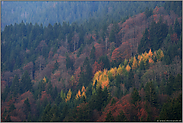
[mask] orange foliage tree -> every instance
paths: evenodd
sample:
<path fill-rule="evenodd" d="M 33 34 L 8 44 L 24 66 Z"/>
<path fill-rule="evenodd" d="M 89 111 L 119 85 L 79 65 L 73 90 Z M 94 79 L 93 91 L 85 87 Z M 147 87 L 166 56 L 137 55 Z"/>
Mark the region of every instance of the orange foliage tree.
<path fill-rule="evenodd" d="M 98 71 L 102 69 L 103 67 L 103 65 L 102 60 L 99 65 L 98 62 L 95 61 L 95 63 L 93 65 L 93 75 Z"/>
<path fill-rule="evenodd" d="M 111 59 L 114 60 L 118 61 L 119 60 L 124 60 L 126 58 L 130 58 L 131 54 L 131 44 L 128 42 L 123 42 L 118 48 L 114 49 L 114 51 L 112 53 Z"/>
<path fill-rule="evenodd" d="M 129 72 L 131 68 L 129 65 L 129 64 L 126 66 L 126 70 Z"/>

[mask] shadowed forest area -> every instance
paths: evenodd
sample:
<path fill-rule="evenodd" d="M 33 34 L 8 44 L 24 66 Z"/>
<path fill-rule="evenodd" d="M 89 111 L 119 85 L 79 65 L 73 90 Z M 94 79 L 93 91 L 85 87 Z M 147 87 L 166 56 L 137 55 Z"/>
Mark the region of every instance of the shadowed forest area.
<path fill-rule="evenodd" d="M 2 7 L 1 32 L 1 121 L 39 121 L 43 122 L 48 121 L 95 121 L 99 122 L 104 121 L 174 121 L 182 122 L 182 1 L 152 2 L 123 2 L 57 2 L 13 2 L 11 4 L 7 2 L 1 2 Z M 31 10 L 28 6 L 34 6 Z"/>

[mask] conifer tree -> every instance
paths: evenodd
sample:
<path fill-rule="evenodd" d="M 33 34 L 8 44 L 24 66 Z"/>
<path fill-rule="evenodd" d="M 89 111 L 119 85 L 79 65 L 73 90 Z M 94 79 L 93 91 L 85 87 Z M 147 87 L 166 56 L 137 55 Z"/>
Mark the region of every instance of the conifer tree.
<path fill-rule="evenodd" d="M 32 85 L 30 77 L 27 71 L 27 69 L 22 76 L 21 80 L 20 81 L 20 85 L 19 83 L 20 87 L 20 92 L 21 94 L 27 91 L 32 89 Z"/>
<path fill-rule="evenodd" d="M 95 60 L 95 47 L 93 46 L 91 50 L 90 57 L 91 59 Z"/>
<path fill-rule="evenodd" d="M 107 117 L 105 118 L 107 122 L 114 122 L 114 117 L 112 115 L 111 110 L 107 115 Z"/>
<path fill-rule="evenodd" d="M 117 117 L 117 120 L 116 121 L 120 122 L 124 121 L 122 122 L 127 121 L 127 119 L 125 115 L 124 114 L 123 110 L 122 109 L 120 113 Z"/>
<path fill-rule="evenodd" d="M 48 104 L 45 109 L 41 118 L 42 123 L 43 122 L 47 122 L 51 120 L 50 109 L 51 109 L 51 105 L 49 104 Z"/>
<path fill-rule="evenodd" d="M 136 102 L 141 100 L 141 97 L 140 97 L 138 92 L 136 88 L 134 88 L 131 94 L 132 99 L 132 103 L 135 104 Z"/>
<path fill-rule="evenodd" d="M 157 103 L 157 95 L 155 91 L 154 85 L 152 81 L 148 82 L 147 81 L 145 88 L 145 95 L 146 95 L 145 99 L 150 102 L 151 105 L 155 106 L 159 105 Z"/>
<path fill-rule="evenodd" d="M 11 86 L 11 90 L 13 93 L 14 97 L 16 97 L 16 96 L 19 91 L 19 80 L 17 75 L 16 74 L 13 80 L 13 82 Z"/>

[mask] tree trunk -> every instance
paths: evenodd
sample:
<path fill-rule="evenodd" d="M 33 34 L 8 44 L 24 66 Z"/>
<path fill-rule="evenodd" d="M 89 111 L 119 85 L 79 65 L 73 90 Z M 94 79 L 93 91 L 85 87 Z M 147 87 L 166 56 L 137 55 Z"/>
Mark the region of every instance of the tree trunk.
<path fill-rule="evenodd" d="M 74 40 L 74 52 L 75 50 L 75 38 Z"/>
<path fill-rule="evenodd" d="M 107 36 L 105 40 L 106 40 L 105 43 L 106 41 L 106 51 L 107 51 Z"/>
<path fill-rule="evenodd" d="M 66 36 L 66 48 L 68 51 L 67 46 L 68 42 L 67 35 Z"/>

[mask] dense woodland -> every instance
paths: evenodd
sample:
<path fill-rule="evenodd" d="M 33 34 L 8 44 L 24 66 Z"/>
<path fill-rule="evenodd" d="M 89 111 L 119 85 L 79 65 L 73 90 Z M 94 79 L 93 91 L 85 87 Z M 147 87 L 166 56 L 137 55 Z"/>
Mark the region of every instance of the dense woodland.
<path fill-rule="evenodd" d="M 34 24 L 36 23 L 40 25 L 42 23 L 43 26 L 48 26 L 49 22 L 52 26 L 57 22 L 61 23 L 65 21 L 70 23 L 75 22 L 81 24 L 87 21 L 91 18 L 97 19 L 97 27 L 103 24 L 103 20 L 106 23 L 107 20 L 109 24 L 113 20 L 119 20 L 127 16 L 131 16 L 139 13 L 145 11 L 146 7 L 153 8 L 154 8 L 158 5 L 159 6 L 164 4 L 164 2 L 144 2 L 118 1 L 114 2 L 110 1 L 78 1 L 80 2 L 74 1 L 62 1 L 56 2 L 58 1 L 52 2 L 35 1 L 27 2 L 23 1 L 19 2 L 14 1 L 8 2 L 10 1 L 3 1 L 1 2 L 2 12 L 2 18 L 1 25 L 3 30 L 7 24 L 8 25 L 16 23 L 21 23 L 22 19 L 25 23 L 30 23 L 30 22 Z M 171 8 L 175 9 L 173 4 L 171 4 Z M 181 15 L 181 13 L 178 14 Z M 178 10 L 180 9 L 179 7 Z"/>
<path fill-rule="evenodd" d="M 182 15 L 182 2 L 155 2 L 149 7 L 149 2 L 128 2 L 124 4 L 138 4 L 143 6 L 144 10 L 132 12 L 136 9 L 132 7 L 127 9 L 126 14 L 121 14 L 117 6 L 115 1 L 113 4 L 105 4 L 99 9 L 101 2 L 94 4 L 99 5 L 91 11 L 96 11 L 89 20 L 78 23 L 78 19 L 74 22 L 65 21 L 61 23 L 48 24 L 48 26 L 36 23 L 35 24 L 22 22 L 18 24 L 14 24 L 6 25 L 3 31 L 1 31 L 1 121 L 76 121 L 162 121 L 166 120 L 173 121 L 182 121 Z M 107 7 L 112 14 L 99 17 L 101 10 Z M 71 2 L 68 6 L 72 6 Z M 57 18 L 53 21 L 57 22 Z M 83 6 L 79 3 L 78 6 Z M 58 4 L 52 3 L 56 6 Z M 79 11 L 81 9 L 75 8 Z"/>

